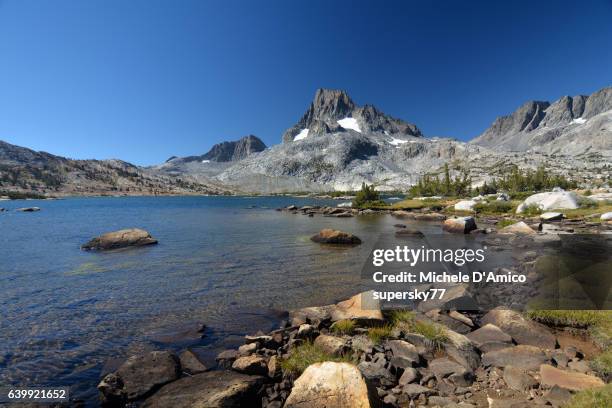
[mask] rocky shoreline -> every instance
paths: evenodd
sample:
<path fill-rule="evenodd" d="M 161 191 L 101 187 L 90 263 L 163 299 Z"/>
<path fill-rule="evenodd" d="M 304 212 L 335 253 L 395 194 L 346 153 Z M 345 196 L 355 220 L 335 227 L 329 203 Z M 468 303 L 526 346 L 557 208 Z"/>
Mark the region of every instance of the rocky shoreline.
<path fill-rule="evenodd" d="M 290 311 L 280 328 L 271 332 L 246 336 L 240 348 L 223 351 L 217 357 L 217 366 L 210 370 L 188 349 L 179 355 L 166 351 L 158 351 L 130 358 L 116 371 L 105 376 L 98 387 L 104 407 L 140 406 L 147 407 L 409 407 L 413 406 L 514 408 L 538 406 L 562 407 L 577 391 L 604 387 L 611 379 L 594 371 L 589 363 L 593 353 L 580 347 L 585 342 L 561 340 L 563 327 L 547 327 L 514 310 L 497 308 L 465 312 L 448 306 L 452 302 L 417 308 L 413 311 L 387 310 L 379 306 L 361 307 L 365 292 L 339 303 Z M 441 227 L 448 231 L 473 234 L 489 234 L 492 245 L 498 239 L 530 239 L 534 242 L 549 242 L 551 237 L 566 233 L 611 233 L 612 225 L 608 222 L 591 222 L 587 219 L 557 219 L 550 221 L 537 217 L 515 216 L 513 224 L 499 228 L 494 227 L 506 216 L 450 217 L 427 208 L 414 211 L 339 208 L 310 206 L 290 206 L 279 210 L 298 215 L 346 218 L 379 213 L 390 214 L 398 218 L 442 223 Z M 491 299 L 524 299 L 534 295 L 531 285 L 506 287 L 458 285 L 452 294 L 452 298 L 472 297 L 478 304 L 497 303 Z M 312 239 L 316 242 L 356 245 L 358 238 L 340 231 L 324 230 Z M 528 251 L 509 269 L 510 273 L 528 273 L 538 253 Z M 406 225 L 396 224 L 397 232 L 407 231 Z"/>

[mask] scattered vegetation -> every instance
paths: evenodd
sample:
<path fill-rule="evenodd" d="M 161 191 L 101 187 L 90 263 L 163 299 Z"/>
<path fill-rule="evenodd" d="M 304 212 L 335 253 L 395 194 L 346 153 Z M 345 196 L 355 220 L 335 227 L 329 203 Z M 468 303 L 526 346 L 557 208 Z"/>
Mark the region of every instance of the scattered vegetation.
<path fill-rule="evenodd" d="M 549 172 L 542 166 L 538 167 L 536 171 L 530 170 L 520 170 L 517 165 L 513 165 L 500 177 L 494 178 L 489 184 L 485 183 L 474 191 L 479 194 L 492 194 L 504 191 L 512 193 L 519 192 L 535 192 L 549 190 L 555 187 L 559 187 L 565 189 L 573 189 L 577 188 L 577 182 L 560 175 L 553 174 Z"/>
<path fill-rule="evenodd" d="M 0 197 L 5 196 L 9 198 L 10 199 L 44 199 L 47 197 L 43 195 L 35 193 L 36 192 L 26 192 L 8 191 L 0 190 Z"/>
<path fill-rule="evenodd" d="M 536 216 L 542 214 L 542 211 L 538 205 L 534 204 L 531 204 L 526 206 L 523 210 L 522 214 L 526 216 Z"/>
<path fill-rule="evenodd" d="M 434 349 L 439 350 L 443 349 L 444 343 L 448 341 L 448 336 L 444 327 L 438 324 L 422 321 L 416 321 L 412 327 L 412 332 L 419 334 L 425 337 L 430 343 L 430 344 Z"/>
<path fill-rule="evenodd" d="M 394 326 L 398 326 L 400 324 L 407 324 L 411 325 L 414 324 L 416 314 L 412 311 L 406 310 L 394 310 L 390 312 L 389 319 Z"/>
<path fill-rule="evenodd" d="M 507 226 L 515 224 L 518 221 L 511 219 L 500 219 L 496 225 L 496 228 L 503 228 Z"/>
<path fill-rule="evenodd" d="M 368 336 L 375 344 L 379 344 L 383 340 L 390 337 L 394 327 L 392 325 L 387 324 L 375 327 L 368 328 Z"/>
<path fill-rule="evenodd" d="M 487 203 L 480 203 L 476 204 L 473 208 L 476 213 L 488 213 L 499 214 L 513 212 L 516 206 L 512 202 L 504 201 L 499 201 L 495 200 Z"/>
<path fill-rule="evenodd" d="M 391 208 L 396 209 L 411 210 L 424 208 L 426 205 L 422 200 L 406 199 L 408 200 L 403 200 L 398 202 L 391 205 Z"/>
<path fill-rule="evenodd" d="M 449 197 L 450 196 L 465 196 L 470 194 L 471 190 L 471 179 L 469 176 L 467 171 L 464 171 L 454 178 L 451 177 L 448 164 L 445 164 L 443 176 L 441 180 L 438 176 L 425 175 L 420 179 L 416 185 L 412 186 L 409 190 L 409 194 L 414 197 L 419 196 L 431 196 L 440 195 Z"/>
<path fill-rule="evenodd" d="M 612 400 L 612 384 L 608 384 L 603 387 L 585 390 L 577 393 L 569 400 L 567 404 L 562 407 L 566 408 L 609 408 Z"/>
<path fill-rule="evenodd" d="M 366 208 L 381 207 L 385 207 L 388 205 L 383 201 L 382 201 L 379 194 L 375 189 L 374 185 L 369 185 L 363 183 L 360 191 L 356 193 L 355 199 L 353 201 L 353 206 L 357 208 Z"/>
<path fill-rule="evenodd" d="M 340 320 L 334 323 L 331 327 L 332 332 L 336 334 L 343 335 L 349 335 L 353 334 L 356 325 L 354 321 L 349 319 L 344 319 L 346 320 Z"/>
<path fill-rule="evenodd" d="M 527 312 L 527 316 L 532 319 L 541 323 L 551 326 L 561 326 L 579 329 L 585 329 L 592 341 L 604 351 L 592 360 L 591 365 L 594 371 L 604 378 L 609 378 L 612 374 L 612 310 L 534 310 Z"/>
<path fill-rule="evenodd" d="M 281 360 L 281 366 L 284 371 L 288 372 L 297 377 L 309 366 L 316 363 L 328 361 L 341 362 L 356 363 L 355 358 L 351 355 L 346 355 L 336 356 L 326 352 L 312 342 L 306 342 L 292 349 L 288 358 Z"/>

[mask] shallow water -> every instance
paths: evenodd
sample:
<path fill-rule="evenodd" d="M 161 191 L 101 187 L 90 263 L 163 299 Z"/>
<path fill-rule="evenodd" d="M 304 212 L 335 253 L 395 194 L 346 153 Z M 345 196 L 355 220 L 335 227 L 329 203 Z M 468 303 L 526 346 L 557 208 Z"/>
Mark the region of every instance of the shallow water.
<path fill-rule="evenodd" d="M 72 396 L 96 405 L 95 386 L 103 373 L 113 369 L 129 354 L 154 349 L 191 347 L 211 365 L 218 350 L 240 344 L 243 334 L 275 328 L 282 318 L 281 311 L 293 308 L 335 302 L 359 291 L 360 270 L 379 234 L 390 233 L 397 220 L 389 216 L 375 215 L 343 219 L 276 212 L 274 208 L 291 204 L 338 204 L 334 201 L 275 197 L 246 198 L 232 197 L 140 197 L 136 198 L 77 198 L 54 201 L 2 201 L 0 206 L 11 210 L 0 214 L 0 311 L 0 383 L 24 386 L 71 386 Z M 130 227 L 144 228 L 160 241 L 155 246 L 102 253 L 80 251 L 79 246 L 92 237 L 110 231 Z M 326 226 L 355 233 L 363 239 L 364 245 L 348 248 L 331 248 L 312 243 L 308 237 Z M 35 214 L 11 211 L 24 206 L 38 206 L 43 209 Z M 439 225 L 425 224 L 420 229 L 439 229 Z M 197 331 L 203 324 L 207 326 L 203 339 Z"/>

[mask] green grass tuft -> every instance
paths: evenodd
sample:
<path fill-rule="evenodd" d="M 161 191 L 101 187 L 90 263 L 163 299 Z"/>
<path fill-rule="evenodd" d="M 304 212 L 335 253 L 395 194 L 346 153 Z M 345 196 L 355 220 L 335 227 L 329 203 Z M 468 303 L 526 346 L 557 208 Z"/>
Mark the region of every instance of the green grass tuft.
<path fill-rule="evenodd" d="M 356 325 L 354 321 L 347 319 L 343 320 L 340 320 L 334 323 L 331 327 L 331 331 L 337 334 L 344 335 L 349 335 L 353 334 Z"/>
<path fill-rule="evenodd" d="M 527 316 L 532 319 L 544 324 L 554 326 L 567 326 L 577 328 L 587 328 L 594 325 L 602 324 L 612 319 L 612 311 L 584 310 L 533 310 L 527 312 Z"/>
<path fill-rule="evenodd" d="M 415 314 L 413 311 L 405 310 L 392 310 L 389 315 L 389 319 L 392 325 L 395 326 L 406 323 L 410 325 L 414 324 L 415 318 Z"/>
<path fill-rule="evenodd" d="M 423 336 L 429 341 L 431 345 L 434 349 L 439 350 L 443 349 L 444 345 L 448 340 L 448 336 L 444 327 L 438 324 L 424 321 L 416 321 L 411 328 L 413 333 L 419 334 Z"/>
<path fill-rule="evenodd" d="M 478 203 L 473 207 L 475 212 L 481 214 L 498 214 L 513 213 L 516 207 L 514 203 L 506 201 L 499 201 L 495 200 L 488 203 Z"/>
<path fill-rule="evenodd" d="M 500 229 L 510 225 L 512 225 L 519 221 L 509 219 L 500 219 L 495 226 Z"/>
<path fill-rule="evenodd" d="M 582 391 L 577 393 L 569 400 L 567 404 L 563 405 L 563 408 L 607 408 L 612 406 L 612 384 L 607 384 L 606 386 Z"/>
<path fill-rule="evenodd" d="M 612 349 L 608 349 L 608 350 L 600 354 L 593 359 L 590 364 L 592 369 L 597 373 L 603 378 L 608 378 L 612 376 Z"/>
<path fill-rule="evenodd" d="M 336 356 L 326 352 L 312 342 L 306 342 L 292 349 L 286 359 L 281 360 L 281 366 L 282 370 L 295 376 L 299 376 L 309 366 L 313 364 L 327 361 L 338 362 L 345 362 L 355 364 L 356 362 L 355 358 L 351 355 Z"/>
<path fill-rule="evenodd" d="M 374 344 L 379 344 L 383 340 L 390 337 L 393 330 L 393 326 L 389 325 L 384 325 L 382 326 L 372 327 L 368 329 L 368 337 L 372 340 Z"/>

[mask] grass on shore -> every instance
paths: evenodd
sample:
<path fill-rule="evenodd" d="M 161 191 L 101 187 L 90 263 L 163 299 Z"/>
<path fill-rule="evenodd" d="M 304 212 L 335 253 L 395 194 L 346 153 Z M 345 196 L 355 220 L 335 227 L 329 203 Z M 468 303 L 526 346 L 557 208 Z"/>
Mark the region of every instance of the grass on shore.
<path fill-rule="evenodd" d="M 612 404 L 612 384 L 608 384 L 603 387 L 585 390 L 577 393 L 569 400 L 567 404 L 563 405 L 563 408 L 609 408 Z"/>
<path fill-rule="evenodd" d="M 531 319 L 550 326 L 568 327 L 580 329 L 585 329 L 590 338 L 603 352 L 595 357 L 591 362 L 591 368 L 604 378 L 609 378 L 612 374 L 612 311 L 608 310 L 534 310 L 527 312 L 527 316 Z"/>
<path fill-rule="evenodd" d="M 390 320 L 394 328 L 399 327 L 406 331 L 424 336 L 426 339 L 434 349 L 439 350 L 443 348 L 444 343 L 448 341 L 448 336 L 444 327 L 438 324 L 421 320 L 416 320 L 416 315 L 413 311 L 399 310 L 395 310 L 390 313 Z"/>
<path fill-rule="evenodd" d="M 379 344 L 385 339 L 390 338 L 394 327 L 388 324 L 384 325 L 375 327 L 368 328 L 368 336 L 374 344 Z"/>
<path fill-rule="evenodd" d="M 356 364 L 356 359 L 350 354 L 338 356 L 327 353 L 318 346 L 311 342 L 306 342 L 292 349 L 288 358 L 281 360 L 281 366 L 282 370 L 291 374 L 297 377 L 310 365 L 317 363 L 329 361 L 334 362 L 345 362 L 353 364 Z"/>
<path fill-rule="evenodd" d="M 355 322 L 352 320 L 346 319 L 344 320 L 340 320 L 331 325 L 331 331 L 336 334 L 343 335 L 352 335 L 356 326 Z"/>

